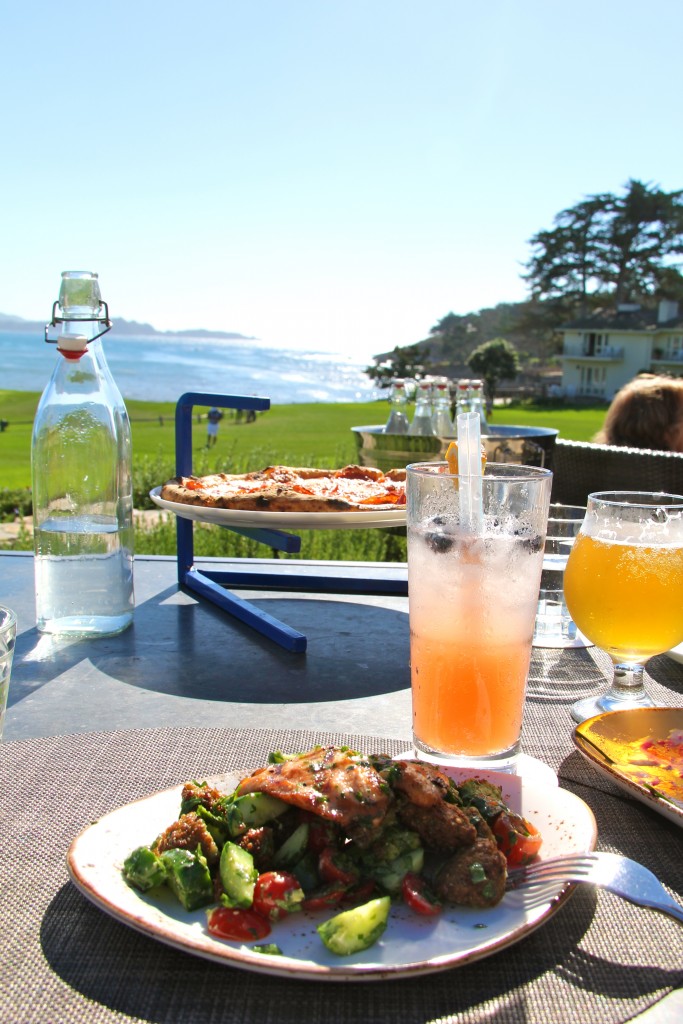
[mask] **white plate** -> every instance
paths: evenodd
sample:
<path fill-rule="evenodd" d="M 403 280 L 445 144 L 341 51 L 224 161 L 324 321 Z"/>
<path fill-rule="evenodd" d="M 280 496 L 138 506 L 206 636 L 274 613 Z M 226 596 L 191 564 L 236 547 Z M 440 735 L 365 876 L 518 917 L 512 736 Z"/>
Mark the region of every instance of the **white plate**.
<path fill-rule="evenodd" d="M 362 981 L 435 972 L 477 960 L 513 944 L 549 920 L 574 888 L 566 883 L 543 891 L 543 898 L 519 891 L 508 893 L 496 908 L 482 910 L 448 906 L 438 917 L 420 917 L 400 905 L 392 906 L 388 927 L 381 940 L 366 951 L 347 957 L 336 957 L 323 946 L 315 927 L 332 913 L 298 913 L 274 925 L 268 941 L 277 943 L 284 955 L 266 955 L 253 951 L 248 945 L 223 941 L 208 934 L 205 911 L 185 912 L 170 894 L 162 903 L 131 889 L 123 880 L 121 870 L 124 859 L 137 846 L 149 843 L 179 815 L 181 786 L 116 809 L 85 830 L 71 845 L 66 862 L 75 885 L 97 906 L 120 921 L 168 945 L 204 958 L 259 973 L 300 979 Z M 586 804 L 568 791 L 552 787 L 534 787 L 518 777 L 478 772 L 501 784 L 506 802 L 530 820 L 543 834 L 542 858 L 595 848 L 597 833 L 595 818 Z M 209 780 L 220 789 L 232 790 L 239 780 L 235 775 Z M 448 772 L 458 781 L 470 776 L 472 772 L 452 769 Z"/>
<path fill-rule="evenodd" d="M 406 509 L 360 512 L 297 512 L 251 511 L 211 508 L 169 501 L 160 498 L 160 485 L 149 492 L 151 498 L 157 506 L 182 518 L 205 523 L 230 527 L 283 529 L 342 529 L 403 526 L 406 521 Z"/>
<path fill-rule="evenodd" d="M 678 662 L 683 664 L 683 644 L 681 644 L 666 652 L 667 656 Z"/>

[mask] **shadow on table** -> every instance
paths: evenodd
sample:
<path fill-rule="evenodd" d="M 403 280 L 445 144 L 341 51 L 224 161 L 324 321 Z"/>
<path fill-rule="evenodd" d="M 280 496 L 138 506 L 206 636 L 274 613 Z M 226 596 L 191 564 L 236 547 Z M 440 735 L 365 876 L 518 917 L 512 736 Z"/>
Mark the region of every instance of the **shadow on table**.
<path fill-rule="evenodd" d="M 24 632 L 18 641 L 9 707 L 81 663 L 127 685 L 147 691 L 206 700 L 247 702 L 256 704 L 326 702 L 390 693 L 409 687 L 409 637 L 407 611 L 364 602 L 327 597 L 254 598 L 253 603 L 307 635 L 307 653 L 295 654 L 283 649 L 208 602 L 199 600 L 173 588 L 137 606 L 133 626 L 117 636 L 88 640 L 65 640 L 39 634 L 35 629 Z"/>
<path fill-rule="evenodd" d="M 538 649 L 533 650 L 528 683 L 527 700 L 531 702 L 566 706 L 568 709 L 575 701 L 606 690 L 612 675 L 612 663 L 607 654 L 595 648 L 577 649 Z M 674 695 L 683 695 L 683 667 L 665 655 L 650 659 L 646 666 L 646 684 L 655 702 L 660 699 L 667 705 L 677 702 Z"/>
<path fill-rule="evenodd" d="M 445 1018 L 487 1002 L 486 1020 L 503 1024 L 552 1019 L 555 1024 L 576 1023 L 576 989 L 602 996 L 600 1020 L 605 1024 L 623 1020 L 653 1002 L 677 981 L 669 970 L 616 963 L 586 954 L 578 948 L 596 913 L 595 893 L 590 890 L 577 891 L 572 898 L 574 912 L 564 911 L 516 946 L 490 957 L 454 970 L 398 981 L 340 985 L 273 978 L 219 965 L 170 949 L 100 913 L 70 883 L 59 891 L 47 909 L 41 927 L 42 950 L 53 971 L 72 989 L 114 1011 L 157 1024 L 200 1024 L 211 1022 L 277 1021 L 281 1024 L 321 1021 L 408 1024 Z"/>

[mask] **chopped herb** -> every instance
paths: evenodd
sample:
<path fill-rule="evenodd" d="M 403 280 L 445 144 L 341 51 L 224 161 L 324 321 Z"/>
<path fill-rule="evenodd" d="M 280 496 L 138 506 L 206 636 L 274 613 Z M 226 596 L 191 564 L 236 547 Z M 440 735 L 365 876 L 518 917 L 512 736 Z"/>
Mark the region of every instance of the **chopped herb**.
<path fill-rule="evenodd" d="M 473 883 L 485 882 L 487 878 L 486 873 L 481 863 L 475 862 L 469 866 L 469 872 Z"/>

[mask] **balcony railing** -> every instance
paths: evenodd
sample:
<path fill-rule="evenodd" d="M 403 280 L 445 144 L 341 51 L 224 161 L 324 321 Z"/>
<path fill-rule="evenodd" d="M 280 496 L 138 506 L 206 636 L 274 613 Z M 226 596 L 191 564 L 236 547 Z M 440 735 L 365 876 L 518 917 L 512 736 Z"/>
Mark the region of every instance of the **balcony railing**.
<path fill-rule="evenodd" d="M 683 352 L 666 353 L 659 350 L 654 350 L 652 356 L 652 362 L 672 363 L 677 364 L 683 363 Z"/>
<path fill-rule="evenodd" d="M 582 348 L 575 350 L 565 350 L 562 354 L 562 359 L 576 359 L 605 360 L 614 360 L 623 359 L 624 355 L 624 346 L 607 346 L 602 349 L 590 352 Z"/>

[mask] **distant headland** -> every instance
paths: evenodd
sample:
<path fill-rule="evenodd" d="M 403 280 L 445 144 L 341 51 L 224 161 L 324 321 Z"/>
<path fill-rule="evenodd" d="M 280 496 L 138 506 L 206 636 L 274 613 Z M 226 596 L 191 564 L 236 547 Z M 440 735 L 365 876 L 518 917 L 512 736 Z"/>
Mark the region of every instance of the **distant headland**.
<path fill-rule="evenodd" d="M 185 337 L 213 339 L 242 340 L 257 340 L 253 337 L 234 332 L 212 331 L 200 328 L 169 331 L 159 331 L 149 324 L 121 319 L 112 319 L 112 332 L 122 335 L 161 337 Z M 16 316 L 0 313 L 0 331 L 25 332 L 30 333 L 43 332 L 45 321 L 30 321 Z"/>

